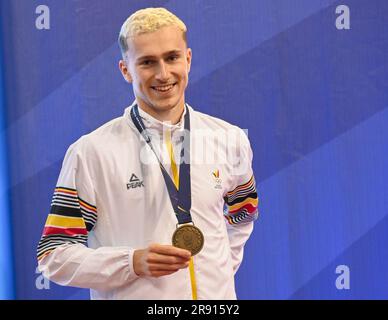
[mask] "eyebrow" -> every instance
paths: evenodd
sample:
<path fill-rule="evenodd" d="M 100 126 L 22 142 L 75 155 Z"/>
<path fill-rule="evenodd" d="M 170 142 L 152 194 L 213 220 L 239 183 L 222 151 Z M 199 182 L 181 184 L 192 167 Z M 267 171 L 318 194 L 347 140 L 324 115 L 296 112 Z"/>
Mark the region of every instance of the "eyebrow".
<path fill-rule="evenodd" d="M 178 50 L 172 50 L 167 52 L 163 54 L 164 57 L 169 56 L 173 54 L 181 54 L 182 51 L 177 49 Z M 157 56 L 149 55 L 145 55 L 147 56 L 142 56 L 136 59 L 137 62 L 144 60 L 151 59 L 157 58 L 155 57 Z"/>

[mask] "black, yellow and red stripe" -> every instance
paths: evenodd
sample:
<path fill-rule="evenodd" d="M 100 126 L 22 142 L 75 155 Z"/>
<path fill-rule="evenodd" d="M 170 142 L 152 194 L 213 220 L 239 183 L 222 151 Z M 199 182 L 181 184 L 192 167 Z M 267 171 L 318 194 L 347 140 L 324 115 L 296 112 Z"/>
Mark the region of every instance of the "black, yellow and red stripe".
<path fill-rule="evenodd" d="M 238 186 L 233 190 L 227 193 L 224 199 L 227 205 L 227 209 L 225 213 L 225 218 L 228 220 L 229 224 L 238 224 L 253 221 L 258 218 L 258 198 L 255 183 L 253 175 L 248 182 L 244 184 Z"/>
<path fill-rule="evenodd" d="M 46 221 L 42 236 L 38 245 L 37 252 L 38 260 L 40 260 L 50 252 L 59 246 L 65 244 L 86 244 L 88 232 L 92 230 L 97 220 L 97 207 L 81 199 L 78 195 L 77 190 L 64 187 L 56 187 L 52 200 L 50 213 Z"/>

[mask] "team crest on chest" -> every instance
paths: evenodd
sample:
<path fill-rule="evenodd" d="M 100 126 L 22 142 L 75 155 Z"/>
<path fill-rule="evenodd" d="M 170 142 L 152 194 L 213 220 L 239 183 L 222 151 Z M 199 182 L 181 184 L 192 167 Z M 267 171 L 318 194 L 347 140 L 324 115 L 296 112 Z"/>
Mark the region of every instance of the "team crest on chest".
<path fill-rule="evenodd" d="M 222 181 L 220 177 L 220 173 L 218 169 L 214 171 L 213 170 L 212 174 L 215 184 L 214 188 L 217 189 L 222 189 Z"/>

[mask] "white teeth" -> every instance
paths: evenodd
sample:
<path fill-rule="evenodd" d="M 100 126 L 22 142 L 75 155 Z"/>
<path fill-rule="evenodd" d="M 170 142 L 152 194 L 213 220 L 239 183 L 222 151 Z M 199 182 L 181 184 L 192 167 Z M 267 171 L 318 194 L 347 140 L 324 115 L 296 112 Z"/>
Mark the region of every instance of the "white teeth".
<path fill-rule="evenodd" d="M 167 86 L 163 86 L 153 87 L 155 90 L 163 92 L 170 90 L 174 85 L 169 85 Z"/>

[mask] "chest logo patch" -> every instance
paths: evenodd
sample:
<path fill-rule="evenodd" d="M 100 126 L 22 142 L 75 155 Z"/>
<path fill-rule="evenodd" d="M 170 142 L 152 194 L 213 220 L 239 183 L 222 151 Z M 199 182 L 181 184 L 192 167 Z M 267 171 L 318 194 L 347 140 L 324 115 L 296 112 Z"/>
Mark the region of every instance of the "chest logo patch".
<path fill-rule="evenodd" d="M 213 170 L 212 174 L 215 184 L 214 188 L 217 189 L 222 189 L 222 179 L 221 181 L 219 171 L 218 169 L 214 171 Z"/>

